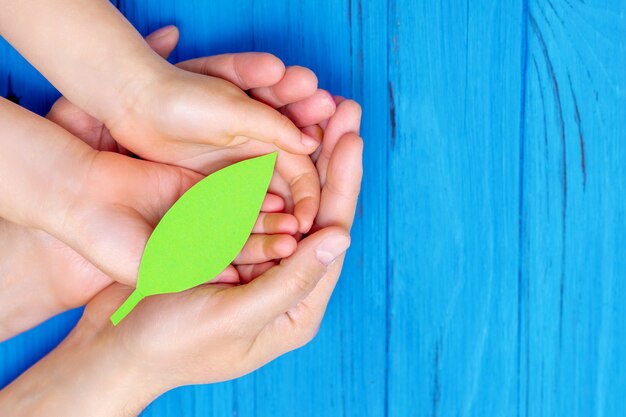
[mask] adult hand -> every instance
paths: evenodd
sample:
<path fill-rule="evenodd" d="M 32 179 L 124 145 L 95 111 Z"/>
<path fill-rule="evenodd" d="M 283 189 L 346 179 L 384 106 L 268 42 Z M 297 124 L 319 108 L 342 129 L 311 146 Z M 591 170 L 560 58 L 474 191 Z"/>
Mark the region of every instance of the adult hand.
<path fill-rule="evenodd" d="M 326 166 L 318 161 L 325 178 L 320 211 L 316 220 L 318 231 L 301 241 L 295 254 L 245 285 L 233 286 L 225 284 L 204 285 L 182 293 L 148 297 L 117 328 L 111 325 L 108 317 L 130 292 L 128 288 L 115 284 L 103 291 L 90 303 L 77 327 L 59 347 L 0 393 L 0 410 L 19 410 L 26 415 L 32 415 L 38 409 L 44 409 L 51 415 L 114 415 L 121 412 L 137 413 L 154 398 L 166 390 L 179 385 L 220 381 L 237 377 L 256 369 L 279 355 L 303 345 L 315 335 L 341 269 L 343 255 L 349 244 L 348 230 L 353 220 L 360 185 L 362 143 L 357 134 L 360 110 L 354 102 L 345 100 L 325 127 L 324 144 L 330 157 Z M 43 374 L 58 381 L 41 387 L 38 382 Z M 26 403 L 24 399 L 37 387 L 37 398 Z"/>
<path fill-rule="evenodd" d="M 3 263 L 0 278 L 0 341 L 23 331 L 60 312 L 83 305 L 102 289 L 111 284 L 113 280 L 79 253 L 44 231 L 26 227 L 0 219 L 0 229 L 4 238 L 0 243 Z M 309 71 L 299 67 L 288 67 L 284 78 L 275 84 L 263 73 L 270 73 L 277 60 L 268 54 L 245 53 L 195 59 L 180 64 L 191 71 L 233 78 L 241 74 L 240 84 L 256 78 L 257 83 L 269 85 L 252 90 L 250 94 L 269 102 L 299 125 L 316 124 L 334 112 L 335 105 L 324 105 L 329 94 L 321 89 L 307 96 L 316 85 L 315 76 Z M 237 269 L 227 268 L 214 282 L 239 282 L 238 270 L 242 271 L 242 277 L 246 279 L 267 269 L 271 259 L 289 255 L 295 250 L 295 241 L 284 234 L 294 234 L 299 226 L 292 216 L 279 213 L 286 208 L 279 197 L 268 194 L 252 236 L 233 264 Z M 111 136 L 105 125 L 62 97 L 54 105 L 47 117 L 97 150 L 129 154 Z M 179 37 L 176 27 L 164 27 L 145 38 L 149 45 L 165 58 L 174 48 Z M 249 71 L 253 68 L 260 69 L 259 74 Z"/>

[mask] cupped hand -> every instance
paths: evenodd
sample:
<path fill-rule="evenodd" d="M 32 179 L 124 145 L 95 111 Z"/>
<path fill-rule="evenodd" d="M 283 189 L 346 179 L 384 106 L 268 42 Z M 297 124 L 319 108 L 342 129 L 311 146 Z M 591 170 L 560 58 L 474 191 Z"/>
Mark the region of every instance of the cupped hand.
<path fill-rule="evenodd" d="M 244 285 L 209 284 L 181 293 L 149 297 L 143 300 L 130 315 L 116 327 L 111 326 L 108 317 L 129 294 L 129 289 L 116 284 L 106 289 L 89 304 L 76 332 L 95 332 L 107 341 L 106 346 L 117 346 L 126 363 L 133 363 L 143 376 L 143 380 L 161 385 L 148 388 L 157 391 L 185 384 L 214 382 L 235 378 L 251 371 L 278 356 L 308 342 L 316 333 L 342 268 L 343 255 L 349 244 L 349 232 L 355 213 L 362 173 L 362 142 L 358 135 L 360 108 L 355 102 L 348 100 L 340 104 L 337 112 L 325 126 L 323 145 L 327 148 L 318 159 L 318 166 L 325 179 L 320 210 L 314 227 L 317 231 L 301 240 L 294 254 Z"/>
<path fill-rule="evenodd" d="M 15 224 L 0 218 L 0 233 L 3 237 L 0 241 L 0 342 L 26 330 L 61 312 L 84 305 L 99 292 L 115 281 L 69 246 L 45 232 Z M 284 205 L 280 197 L 268 194 L 263 204 L 262 211 L 254 227 L 252 235 L 234 262 L 211 282 L 240 283 L 237 267 L 254 268 L 257 262 L 265 263 L 269 259 L 280 258 L 290 255 L 295 250 L 296 242 L 290 235 L 297 229 L 297 221 L 292 216 L 281 213 Z"/>
<path fill-rule="evenodd" d="M 0 309 L 0 323 L 7 323 L 0 332 L 0 340 L 7 338 L 67 309 L 82 305 L 113 281 L 110 275 L 123 282 L 132 283 L 139 256 L 148 234 L 160 215 L 137 216 L 134 208 L 124 208 L 116 204 L 115 210 L 123 210 L 108 222 L 98 218 L 87 228 L 89 233 L 96 233 L 90 241 L 98 243 L 84 247 L 84 236 L 70 236 L 73 244 L 81 246 L 77 251 L 45 232 L 0 220 L 4 238 L 0 247 L 4 261 L 0 285 L 6 298 L 23 300 L 20 307 Z M 265 270 L 277 259 L 290 255 L 295 248 L 296 242 L 290 235 L 297 231 L 298 223 L 292 216 L 280 212 L 284 210 L 284 204 L 279 197 L 268 194 L 258 221 L 248 242 L 233 264 L 239 269 L 245 281 Z M 250 94 L 270 102 L 298 123 L 314 123 L 334 111 L 334 104 L 324 110 L 323 100 L 327 93 L 320 91 L 302 100 L 311 83 L 307 79 L 308 70 L 291 66 L 281 82 L 252 90 Z M 115 142 L 103 124 L 62 98 L 53 107 L 48 117 L 97 150 L 128 153 Z M 190 69 L 229 77 L 253 67 L 266 68 L 263 62 L 273 63 L 276 59 L 266 54 L 235 54 L 188 61 L 182 64 Z M 166 207 L 189 185 L 202 177 L 192 172 L 172 167 L 158 167 L 146 184 L 163 181 L 164 188 L 154 194 L 149 205 Z M 116 160 L 121 169 L 113 168 L 116 174 L 109 176 L 106 172 L 97 187 L 86 179 L 87 189 L 100 204 L 104 195 L 115 197 L 114 188 L 122 183 L 125 175 L 132 175 L 125 167 L 126 159 L 105 152 L 100 158 Z M 147 37 L 150 45 L 162 55 L 167 55 L 176 44 L 178 32 L 173 28 L 164 28 Z M 240 276 L 233 267 L 228 267 L 215 282 L 239 282 Z M 145 167 L 134 171 L 153 170 L 157 165 L 133 160 L 131 165 Z M 90 220 L 97 210 L 98 204 L 92 204 L 92 199 L 84 196 L 93 212 L 85 217 Z M 171 197 L 162 205 L 156 199 L 163 191 Z M 249 63 L 238 69 L 231 62 L 242 60 Z M 138 189 L 143 188 L 142 179 L 129 182 Z M 132 242 L 118 240 L 120 236 L 133 236 Z M 110 242 L 114 247 L 113 251 L 106 250 L 104 242 Z M 102 260 L 116 258 L 107 267 Z M 251 73 L 244 76 L 244 80 L 259 76 Z M 181 174 L 187 184 L 179 186 Z M 148 195 L 155 188 L 147 186 Z M 115 253 L 123 253 L 123 258 L 117 258 Z M 120 231 L 121 235 L 115 236 L 114 230 Z M 105 203 L 100 209 L 107 211 Z M 34 256 L 37 262 L 28 261 Z M 126 196 L 132 191 L 126 188 Z M 72 218 L 70 224 L 79 219 Z"/>
<path fill-rule="evenodd" d="M 89 303 L 82 318 L 74 330 L 57 348 L 0 392 L 0 411 L 21 415 L 107 416 L 136 414 L 161 393 L 175 386 L 219 381 L 238 377 L 259 367 L 276 357 L 308 342 L 316 333 L 342 267 L 343 255 L 349 244 L 348 232 L 353 220 L 360 186 L 362 142 L 358 135 L 360 108 L 353 101 L 342 101 L 330 122 L 323 123 L 325 151 L 318 156 L 317 166 L 324 185 L 320 209 L 315 226 L 318 231 L 302 240 L 293 255 L 245 285 L 207 284 L 182 293 L 148 297 L 117 327 L 110 325 L 109 316 L 131 291 L 117 283 L 104 290 Z M 40 384 L 44 380 L 55 380 L 55 384 Z"/>
<path fill-rule="evenodd" d="M 263 53 L 239 53 L 194 59 L 176 64 L 179 69 L 151 88 L 142 90 L 141 100 L 134 104 L 132 111 L 124 111 L 116 122 L 107 121 L 106 126 L 64 99 L 60 99 L 52 109 L 51 120 L 63 125 L 68 118 L 73 118 L 73 134 L 87 134 L 103 149 L 128 153 L 127 148 L 144 159 L 182 166 L 206 174 L 241 160 L 275 151 L 278 145 L 293 152 L 298 150 L 283 145 L 280 133 L 285 131 L 284 126 L 295 125 L 310 133 L 308 127 L 329 118 L 335 112 L 335 104 L 328 92 L 317 88 L 317 78 L 310 70 L 297 66 L 285 68 L 282 62 L 272 55 Z M 309 231 L 319 205 L 319 180 L 308 156 L 279 150 L 276 175 L 271 190 L 285 199 L 289 211 L 294 213 L 299 222 L 299 232 Z M 168 56 L 178 41 L 178 30 L 174 27 L 165 27 L 148 36 L 146 41 L 162 57 Z M 244 134 L 252 128 L 258 136 L 262 132 L 264 140 L 251 140 Z M 305 139 L 316 143 L 309 149 L 314 150 L 320 142 L 305 134 Z M 231 133 L 223 131 L 234 127 Z M 268 124 L 266 120 L 277 120 Z"/>
<path fill-rule="evenodd" d="M 81 194 L 82 198 L 76 202 L 73 212 L 78 213 L 69 217 L 65 230 L 75 231 L 80 238 L 68 235 L 70 246 L 79 248 L 81 254 L 118 281 L 129 284 L 134 282 L 141 253 L 151 230 L 170 205 L 191 185 L 201 178 L 199 174 L 187 169 L 135 160 L 112 152 L 102 152 L 95 154 Z M 312 95 L 310 91 L 311 84 L 308 70 L 292 67 L 280 81 L 273 84 L 263 73 L 270 72 L 277 60 L 269 54 L 234 54 L 192 60 L 181 63 L 184 68 L 237 79 L 241 86 L 264 85 L 250 90 L 250 94 L 270 102 L 299 123 L 315 123 L 336 110 L 334 105 L 323 105 L 325 93 L 320 90 Z M 253 235 L 236 262 L 245 271 L 259 271 L 255 264 L 289 255 L 294 247 L 294 241 L 287 234 L 295 233 L 290 217 L 275 211 L 271 214 L 262 215 L 261 222 L 266 228 L 256 228 L 254 233 L 269 233 L 282 235 L 265 237 Z M 103 124 L 62 98 L 51 109 L 47 117 L 97 150 L 128 152 L 116 142 Z M 176 28 L 164 28 L 146 38 L 150 44 L 161 56 L 167 56 L 178 40 Z M 296 194 L 309 186 L 308 174 L 298 175 L 292 186 Z M 287 155 L 296 158 L 304 158 L 311 164 L 309 157 Z M 320 184 L 315 171 L 315 183 Z M 253 69 L 259 70 L 261 75 L 254 73 Z M 144 212 L 138 212 L 137 207 L 141 207 Z"/>

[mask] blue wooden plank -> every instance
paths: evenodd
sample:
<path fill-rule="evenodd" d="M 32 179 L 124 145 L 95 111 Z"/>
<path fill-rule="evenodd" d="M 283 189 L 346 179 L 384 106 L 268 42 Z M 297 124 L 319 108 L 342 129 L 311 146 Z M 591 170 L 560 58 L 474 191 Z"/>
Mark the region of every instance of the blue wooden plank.
<path fill-rule="evenodd" d="M 318 73 L 321 86 L 363 102 L 366 173 L 350 257 L 318 338 L 311 345 L 235 382 L 177 389 L 159 398 L 143 414 L 149 416 L 239 415 L 366 416 L 458 415 L 615 416 L 626 414 L 622 398 L 626 387 L 624 299 L 626 295 L 626 206 L 622 201 L 626 186 L 626 147 L 622 139 L 626 108 L 623 70 L 626 66 L 624 3 L 615 1 L 430 2 L 419 4 L 408 0 L 329 2 L 250 1 L 234 2 L 120 0 L 119 7 L 144 34 L 168 23 L 181 27 L 181 43 L 172 60 L 228 51 L 263 50 L 273 52 L 290 64 L 307 65 Z M 7 383 L 50 349 L 70 330 L 80 310 L 56 318 L 0 346 L 0 387 Z M 14 93 L 27 108 L 44 113 L 58 93 L 31 67 L 0 40 L 0 94 Z"/>
<path fill-rule="evenodd" d="M 40 114 L 45 114 L 59 94 L 44 77 L 13 49 L 4 39 L 0 37 L 0 96 L 6 97 L 10 95 L 17 98 L 19 103 L 25 107 Z"/>
<path fill-rule="evenodd" d="M 624 415 L 626 408 L 618 393 L 626 390 L 626 379 L 623 362 L 626 352 L 623 342 L 626 332 L 623 303 L 619 301 L 626 293 L 623 278 L 626 223 L 623 204 L 619 200 L 624 193 L 626 156 L 621 127 L 626 119 L 623 73 L 626 57 L 624 4 L 619 2 L 553 2 L 535 1 L 529 7 L 528 92 L 524 164 L 523 230 L 522 275 L 525 287 L 522 319 L 524 336 L 523 359 L 526 368 L 522 390 L 525 402 L 520 410 L 531 415 L 561 416 Z"/>
<path fill-rule="evenodd" d="M 373 412 L 380 415 L 384 408 L 384 392 L 385 320 L 385 255 L 384 246 L 362 243 L 361 226 L 358 221 L 354 230 L 354 242 L 337 295 L 331 305 L 319 336 L 311 347 L 282 358 L 262 371 L 241 380 L 217 385 L 182 389 L 161 398 L 144 414 L 162 415 L 164 410 L 174 409 L 182 401 L 182 395 L 192 389 L 196 392 L 195 410 L 211 410 L 214 415 L 230 414 L 247 415 L 290 414 L 296 406 L 300 415 L 336 415 Z M 383 138 L 388 136 L 386 81 L 386 62 L 377 58 L 386 53 L 385 23 L 380 24 L 380 18 L 385 17 L 386 3 L 376 2 L 363 8 L 358 2 L 340 7 L 334 4 L 321 5 L 315 2 L 293 2 L 255 3 L 244 8 L 251 11 L 253 20 L 250 24 L 241 24 L 241 5 L 221 5 L 222 10 L 207 10 L 193 2 L 179 3 L 174 6 L 155 7 L 155 2 L 133 2 L 132 7 L 123 2 L 121 8 L 144 34 L 163 24 L 175 23 L 181 28 L 181 43 L 176 57 L 185 57 L 236 50 L 258 50 L 273 52 L 287 63 L 309 66 L 317 73 L 321 85 L 337 94 L 363 96 L 366 82 L 369 102 L 364 105 L 384 116 L 371 118 L 372 137 Z M 377 140 L 366 155 L 373 179 L 369 190 L 370 214 L 366 203 L 361 209 L 367 213 L 368 227 L 372 241 L 385 235 L 386 186 L 385 171 L 387 141 Z M 362 46 L 363 31 L 377 43 Z M 358 76 L 360 84 L 357 89 L 350 80 Z M 302 375 L 307 375 L 306 390 L 302 389 Z M 371 248 L 366 254 L 360 255 L 363 247 Z M 371 63 L 363 64 L 364 55 L 368 57 Z"/>
<path fill-rule="evenodd" d="M 395 124 L 389 167 L 390 314 L 388 416 L 515 415 L 517 400 L 518 351 L 517 344 L 519 160 L 519 144 L 522 73 L 522 4 L 518 2 L 431 2 L 420 4 L 410 1 L 393 1 L 390 8 L 390 88 L 393 92 Z"/>
<path fill-rule="evenodd" d="M 82 308 L 66 312 L 47 321 L 38 326 L 7 341 L 0 343 L 0 389 L 9 384 L 9 383 L 59 344 L 61 340 L 65 337 L 74 326 L 82 314 Z"/>

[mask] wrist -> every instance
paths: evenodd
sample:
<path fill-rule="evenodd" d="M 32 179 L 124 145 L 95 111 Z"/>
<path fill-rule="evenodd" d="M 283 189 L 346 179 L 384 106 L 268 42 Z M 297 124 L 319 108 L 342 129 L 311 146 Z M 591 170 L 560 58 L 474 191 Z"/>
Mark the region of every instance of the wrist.
<path fill-rule="evenodd" d="M 21 225 L 50 231 L 62 221 L 69 204 L 77 199 L 80 185 L 89 171 L 90 165 L 97 152 L 59 126 L 20 107 L 0 98 L 0 145 L 4 151 L 0 155 L 0 193 L 3 197 L 0 201 L 0 216 L 8 220 Z"/>
<path fill-rule="evenodd" d="M 35 231 L 15 224 L 0 218 L 0 275 L 0 342 L 10 338 L 32 327 L 47 318 L 62 311 L 57 307 L 56 294 L 52 292 L 49 283 L 44 278 L 48 272 L 47 267 L 41 260 L 45 255 L 41 250 L 40 246 L 31 241 Z"/>
<path fill-rule="evenodd" d="M 110 94 L 97 95 L 97 100 L 88 106 L 94 108 L 94 116 L 101 121 L 111 130 L 122 120 L 132 117 L 136 112 L 146 104 L 146 97 L 155 91 L 175 72 L 176 68 L 153 52 L 146 43 L 142 56 L 132 58 L 134 62 L 126 65 L 124 73 L 111 83 L 113 87 Z"/>
<path fill-rule="evenodd" d="M 169 65 L 153 51 L 137 31 L 110 1 L 57 0 L 52 2 L 3 1 L 0 16 L 0 31 L 3 37 L 25 57 L 27 61 L 40 71 L 57 89 L 73 103 L 101 121 L 107 120 L 126 107 L 124 100 L 128 89 L 151 78 L 154 69 Z M 23 27 L 29 27 L 29 31 L 25 32 Z"/>
<path fill-rule="evenodd" d="M 113 339 L 99 330 L 95 333 L 90 330 L 85 330 L 86 325 L 81 321 L 74 331 L 53 351 L 23 374 L 0 393 L 0 415 L 30 416 L 35 415 L 91 416 L 95 417 L 116 415 L 127 416 L 136 415 L 162 392 L 152 388 L 148 377 L 142 375 L 139 368 L 128 360 L 116 346 Z"/>

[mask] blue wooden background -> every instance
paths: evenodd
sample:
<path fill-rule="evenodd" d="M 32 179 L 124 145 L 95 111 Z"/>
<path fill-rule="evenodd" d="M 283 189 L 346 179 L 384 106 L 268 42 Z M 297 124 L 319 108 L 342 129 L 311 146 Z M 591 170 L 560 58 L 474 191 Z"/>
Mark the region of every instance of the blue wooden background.
<path fill-rule="evenodd" d="M 321 86 L 364 104 L 365 176 L 353 244 L 344 273 L 315 342 L 240 380 L 216 385 L 181 388 L 164 395 L 145 411 L 145 416 L 626 416 L 626 119 L 626 2 L 617 0 L 467 0 L 278 1 L 122 0 L 117 5 L 143 34 L 169 23 L 179 25 L 182 40 L 172 60 L 230 51 L 271 51 L 289 63 L 308 66 L 318 74 Z M 81 313 L 74 310 L 0 346 L 0 385 L 6 384 L 62 340 Z M 58 93 L 5 43 L 0 46 L 0 94 L 20 97 L 22 105 L 41 113 L 46 111 Z"/>

